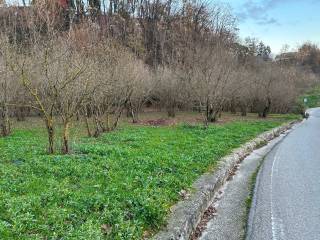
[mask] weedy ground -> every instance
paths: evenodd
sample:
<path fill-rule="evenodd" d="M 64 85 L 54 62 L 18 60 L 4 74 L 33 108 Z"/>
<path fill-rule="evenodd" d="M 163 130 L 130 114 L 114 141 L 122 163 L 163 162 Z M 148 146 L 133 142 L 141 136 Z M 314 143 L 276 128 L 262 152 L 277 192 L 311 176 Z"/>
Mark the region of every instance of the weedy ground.
<path fill-rule="evenodd" d="M 207 130 L 198 124 L 193 125 L 180 123 L 168 126 L 147 126 L 122 123 L 118 130 L 105 134 L 98 138 L 88 138 L 84 136 L 85 131 L 81 125 L 74 124 L 72 135 L 73 154 L 69 155 L 47 155 L 46 150 L 46 133 L 38 119 L 17 124 L 12 135 L 6 138 L 0 138 L 0 239 L 140 239 L 148 237 L 164 226 L 166 217 L 170 211 L 170 207 L 182 198 L 178 193 L 182 190 L 192 191 L 191 185 L 201 174 L 213 170 L 220 158 L 259 134 L 297 117 L 293 115 L 272 115 L 269 119 L 259 120 L 252 118 L 238 118 L 223 124 L 210 125 Z"/>

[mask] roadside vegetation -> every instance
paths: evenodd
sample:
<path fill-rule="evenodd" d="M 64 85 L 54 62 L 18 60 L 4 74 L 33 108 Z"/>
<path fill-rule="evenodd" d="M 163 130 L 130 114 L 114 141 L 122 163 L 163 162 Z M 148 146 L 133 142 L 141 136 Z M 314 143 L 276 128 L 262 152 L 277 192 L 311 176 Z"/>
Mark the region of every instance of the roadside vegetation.
<path fill-rule="evenodd" d="M 320 88 L 319 86 L 314 88 L 313 89 L 308 91 L 301 97 L 300 97 L 299 101 L 300 103 L 305 105 L 306 108 L 311 108 L 320 107 Z M 307 101 L 305 104 L 304 99 L 307 99 Z"/>
<path fill-rule="evenodd" d="M 249 194 L 247 197 L 245 202 L 246 210 L 244 218 L 244 232 L 247 233 L 248 228 L 248 224 L 250 212 L 250 210 L 252 206 L 254 195 L 257 179 L 258 175 L 264 160 L 262 160 L 257 168 L 253 174 L 251 175 L 249 183 Z M 244 240 L 246 235 L 246 234 L 241 238 Z"/>
<path fill-rule="evenodd" d="M 299 48 L 297 56 L 293 62 L 286 57 L 272 59 L 270 47 L 255 38 L 239 39 L 236 19 L 225 4 L 200 1 L 117 1 L 107 1 L 37 0 L 23 1 L 23 6 L 6 5 L 5 0 L 0 3 L 0 239 L 141 239 L 149 236 L 163 226 L 173 204 L 180 200 L 196 178 L 205 172 L 213 169 L 221 157 L 258 134 L 298 117 L 290 114 L 303 112 L 301 106 L 296 104 L 296 99 L 306 91 L 319 83 L 318 73 L 320 51 L 316 45 L 305 44 Z"/>
<path fill-rule="evenodd" d="M 263 120 L 255 119 L 229 122 L 221 125 L 210 125 L 206 130 L 202 125 L 180 124 L 172 126 L 139 126 L 128 124 L 121 124 L 120 128 L 112 133 L 104 134 L 97 138 L 87 138 L 82 123 L 77 126 L 77 131 L 72 132 L 74 153 L 69 155 L 48 155 L 46 149 L 46 133 L 41 127 L 37 127 L 38 121 L 30 121 L 30 125 L 19 126 L 8 138 L 0 138 L 0 212 L 0 234 L 3 239 L 61 239 L 140 239 L 149 236 L 165 224 L 165 218 L 170 211 L 170 207 L 179 200 L 183 199 L 181 192 L 193 190 L 189 188 L 194 180 L 205 172 L 213 170 L 219 159 L 255 136 L 284 122 L 297 117 L 292 115 L 287 117 L 283 116 L 276 116 Z"/>

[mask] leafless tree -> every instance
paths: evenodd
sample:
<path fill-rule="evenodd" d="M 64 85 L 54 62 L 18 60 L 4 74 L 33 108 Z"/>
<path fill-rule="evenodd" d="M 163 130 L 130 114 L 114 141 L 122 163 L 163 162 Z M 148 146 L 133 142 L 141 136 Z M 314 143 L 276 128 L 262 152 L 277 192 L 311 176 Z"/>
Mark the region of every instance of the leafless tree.
<path fill-rule="evenodd" d="M 68 139 L 69 125 L 72 118 L 80 108 L 85 99 L 87 86 L 85 82 L 86 78 L 82 76 L 85 72 L 86 66 L 84 62 L 84 58 L 68 44 L 67 39 L 62 39 L 56 38 L 37 44 L 26 53 L 16 53 L 15 57 L 11 62 L 11 67 L 19 79 L 19 81 L 31 97 L 30 102 L 23 105 L 39 111 L 45 123 L 48 134 L 49 148 L 49 153 L 54 153 L 54 125 L 56 116 L 61 116 L 63 123 L 63 153 L 69 153 Z"/>
<path fill-rule="evenodd" d="M 127 103 L 127 107 L 129 114 L 132 118 L 133 123 L 137 123 L 139 120 L 139 115 L 143 108 L 146 103 L 151 100 L 152 94 L 154 91 L 156 86 L 155 83 L 155 79 L 154 74 L 151 73 L 150 69 L 146 66 L 140 61 L 135 63 L 135 64 L 130 66 L 130 69 L 127 69 L 128 78 L 131 80 L 128 83 L 132 91 L 130 95 Z"/>
<path fill-rule="evenodd" d="M 223 108 L 227 100 L 227 92 L 231 83 L 235 61 L 233 54 L 225 49 L 221 46 L 217 45 L 218 46 L 205 48 L 201 47 L 198 51 L 195 63 L 193 77 L 193 87 L 196 100 L 198 104 L 204 111 L 204 122 L 207 127 L 209 122 L 215 122 Z"/>
<path fill-rule="evenodd" d="M 7 136 L 10 134 L 11 130 L 10 122 L 9 117 L 9 106 L 10 100 L 12 97 L 11 92 L 13 84 L 13 80 L 9 70 L 8 61 L 7 63 L 8 54 L 10 54 L 8 50 L 8 42 L 6 38 L 0 40 L 0 136 Z"/>
<path fill-rule="evenodd" d="M 69 133 L 70 125 L 72 120 L 82 107 L 83 103 L 87 101 L 91 88 L 89 80 L 90 76 L 90 72 L 86 71 L 90 66 L 90 62 L 81 54 L 81 50 L 75 52 L 70 43 L 63 43 L 59 41 L 52 52 L 53 56 L 49 57 L 56 60 L 50 64 L 50 72 L 47 77 L 50 79 L 54 79 L 54 83 L 52 86 L 54 89 L 54 96 L 53 100 L 55 103 L 55 107 L 57 114 L 61 117 L 63 125 L 62 144 L 62 152 L 66 154 L 70 152 L 69 141 Z"/>
<path fill-rule="evenodd" d="M 146 76 L 139 70 L 147 71 L 146 69 L 142 69 L 138 61 L 135 61 L 134 57 L 122 47 L 113 42 L 102 42 L 90 50 L 96 54 L 90 55 L 93 60 L 93 66 L 91 69 L 91 79 L 94 85 L 90 98 L 90 103 L 84 107 L 92 112 L 95 127 L 95 131 L 94 135 L 97 136 L 101 133 L 114 130 L 117 126 L 120 118 L 125 108 L 129 103 L 130 98 L 133 102 L 134 97 L 133 95 L 135 91 L 139 91 L 136 88 L 137 80 Z"/>
<path fill-rule="evenodd" d="M 294 104 L 296 98 L 304 90 L 315 82 L 311 74 L 316 71 L 319 61 L 319 50 L 317 46 L 306 44 L 300 48 L 297 55 L 298 67 L 270 60 L 270 48 L 256 39 L 248 39 L 242 44 L 237 38 L 237 31 L 235 19 L 225 5 L 216 3 L 208 4 L 202 1 L 189 2 L 157 1 L 146 0 L 125 2 L 116 0 L 108 1 L 75 1 L 34 1 L 31 6 L 19 7 L 6 7 L 0 17 L 1 46 L 0 51 L 0 123 L 3 135 L 10 133 L 9 112 L 15 111 L 20 120 L 19 111 L 39 112 L 44 121 L 48 134 L 50 153 L 54 152 L 55 127 L 59 118 L 63 122 L 62 153 L 70 152 L 69 139 L 69 129 L 75 116 L 81 116 L 85 118 L 89 136 L 96 136 L 115 129 L 123 112 L 127 109 L 133 121 L 137 122 L 146 102 L 153 102 L 165 108 L 169 116 L 173 118 L 180 109 L 194 110 L 196 108 L 202 112 L 205 125 L 217 120 L 222 111 L 229 110 L 235 113 L 239 110 L 243 116 L 250 110 L 265 118 L 269 112 L 288 112 Z"/>

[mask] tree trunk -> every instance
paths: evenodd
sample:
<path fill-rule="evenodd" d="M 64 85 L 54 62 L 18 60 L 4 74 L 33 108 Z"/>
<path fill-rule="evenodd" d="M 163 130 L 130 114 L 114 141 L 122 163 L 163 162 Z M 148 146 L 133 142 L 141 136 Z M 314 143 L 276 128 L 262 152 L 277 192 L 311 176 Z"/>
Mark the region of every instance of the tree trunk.
<path fill-rule="evenodd" d="M 208 122 L 207 118 L 205 118 L 204 123 L 204 128 L 207 129 L 208 127 Z"/>
<path fill-rule="evenodd" d="M 95 131 L 93 136 L 96 137 L 97 137 L 101 134 L 101 130 L 100 127 L 99 122 L 96 116 L 94 118 L 95 127 Z"/>
<path fill-rule="evenodd" d="M 110 126 L 110 116 L 108 112 L 106 115 L 106 127 L 102 127 L 103 131 L 104 132 L 109 131 L 111 127 Z"/>
<path fill-rule="evenodd" d="M 267 104 L 263 110 L 261 114 L 262 119 L 263 118 L 266 118 L 270 110 L 271 104 L 271 100 L 269 97 L 267 100 Z"/>
<path fill-rule="evenodd" d="M 236 114 L 237 113 L 236 108 L 235 100 L 232 100 L 230 106 L 230 111 L 232 114 Z"/>
<path fill-rule="evenodd" d="M 5 104 L 1 107 L 0 112 L 0 135 L 5 137 L 6 136 L 10 135 L 11 130 L 10 127 L 9 113 L 8 108 Z"/>
<path fill-rule="evenodd" d="M 241 116 L 247 116 L 247 107 L 244 105 L 242 105 L 240 106 L 241 110 Z"/>
<path fill-rule="evenodd" d="M 268 113 L 268 108 L 266 108 L 268 107 L 264 108 L 263 113 L 262 111 L 261 116 L 262 118 L 266 118 Z"/>
<path fill-rule="evenodd" d="M 135 111 L 132 107 L 131 109 L 132 122 L 134 123 L 138 123 L 138 113 L 137 112 L 139 111 Z"/>
<path fill-rule="evenodd" d="M 216 110 L 215 112 L 212 106 L 209 106 L 207 109 L 207 122 L 211 122 L 212 123 L 216 122 L 217 118 L 219 113 Z"/>
<path fill-rule="evenodd" d="M 175 107 L 173 106 L 169 106 L 167 110 L 168 116 L 169 117 L 170 117 L 174 118 L 176 115 L 175 111 Z"/>
<path fill-rule="evenodd" d="M 116 117 L 115 122 L 114 120 L 112 127 L 108 130 L 111 131 L 112 131 L 116 129 L 118 125 L 118 123 L 122 114 L 122 110 L 120 110 Z"/>
<path fill-rule="evenodd" d="M 15 113 L 17 121 L 25 121 L 27 115 L 28 109 L 29 108 L 23 107 L 18 107 L 17 109 L 16 107 Z"/>
<path fill-rule="evenodd" d="M 92 135 L 89 124 L 89 120 L 86 114 L 85 119 L 85 123 L 88 137 L 92 137 Z"/>
<path fill-rule="evenodd" d="M 64 154 L 68 154 L 70 153 L 69 142 L 69 124 L 70 126 L 69 120 L 66 120 L 64 123 L 63 131 L 62 148 L 62 153 Z"/>
<path fill-rule="evenodd" d="M 126 113 L 127 117 L 131 117 L 132 119 L 132 123 L 137 123 L 138 121 L 138 110 L 136 110 L 140 108 L 137 107 L 136 109 L 131 102 L 130 100 L 129 104 L 127 104 L 128 106 L 126 107 L 127 115 Z"/>
<path fill-rule="evenodd" d="M 95 113 L 94 115 L 95 131 L 93 136 L 96 137 L 97 137 L 102 133 L 106 131 L 107 131 L 109 122 L 108 115 L 107 116 L 107 127 L 104 126 L 104 124 L 98 115 L 98 113 Z"/>
<path fill-rule="evenodd" d="M 79 111 L 77 111 L 76 116 L 76 121 L 80 121 L 80 115 Z"/>
<path fill-rule="evenodd" d="M 53 154 L 54 152 L 54 132 L 53 123 L 51 119 L 47 119 L 45 120 L 48 136 L 48 152 L 49 154 Z"/>

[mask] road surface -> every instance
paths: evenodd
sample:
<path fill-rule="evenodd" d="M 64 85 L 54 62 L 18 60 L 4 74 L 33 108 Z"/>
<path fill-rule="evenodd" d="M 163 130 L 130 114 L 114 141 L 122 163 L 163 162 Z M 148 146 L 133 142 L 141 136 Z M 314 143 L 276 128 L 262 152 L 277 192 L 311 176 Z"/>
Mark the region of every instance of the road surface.
<path fill-rule="evenodd" d="M 320 240 L 320 109 L 310 109 L 310 118 L 298 126 L 275 147 L 266 157 L 257 178 L 256 186 L 252 206 L 250 211 L 247 234 L 247 240 Z"/>
<path fill-rule="evenodd" d="M 264 157 L 284 138 L 286 134 L 282 134 L 281 136 L 272 140 L 264 147 L 254 150 L 250 155 L 245 158 L 239 166 L 239 168 L 232 180 L 227 182 L 220 191 L 216 199 L 211 206 L 215 208 L 218 214 L 210 220 L 205 227 L 199 240 L 238 240 L 245 239 L 246 232 L 245 228 L 247 221 L 247 205 L 246 201 L 251 192 L 251 179 L 253 175 L 257 171 L 259 166 L 263 161 Z"/>

